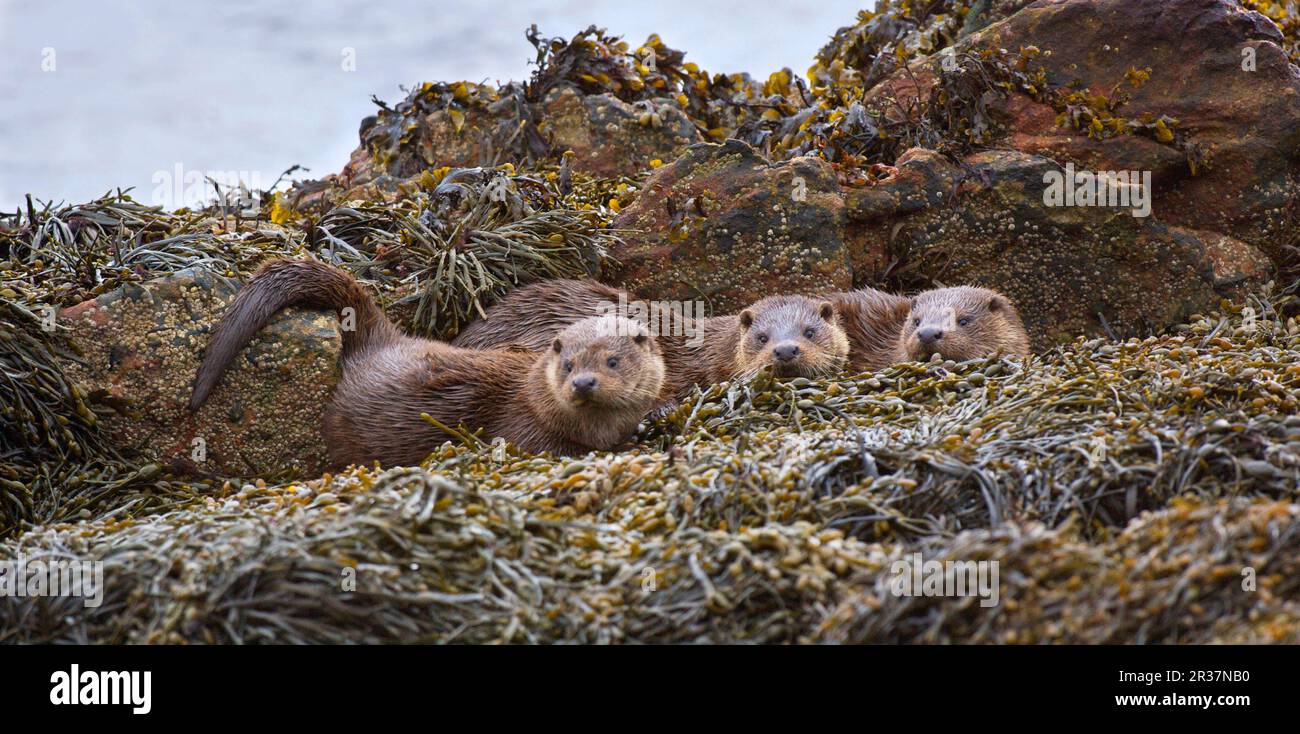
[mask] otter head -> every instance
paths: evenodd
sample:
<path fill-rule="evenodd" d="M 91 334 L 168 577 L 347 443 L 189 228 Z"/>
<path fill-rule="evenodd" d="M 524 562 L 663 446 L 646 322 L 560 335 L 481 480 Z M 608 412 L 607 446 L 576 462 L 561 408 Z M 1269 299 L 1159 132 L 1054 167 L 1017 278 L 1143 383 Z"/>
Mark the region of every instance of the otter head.
<path fill-rule="evenodd" d="M 604 410 L 629 411 L 639 418 L 651 409 L 663 384 L 665 369 L 660 349 L 643 324 L 631 319 L 613 316 L 599 316 L 584 319 L 568 326 L 553 339 L 545 355 L 548 386 L 556 404 L 570 413 L 594 413 Z"/>
<path fill-rule="evenodd" d="M 774 296 L 760 300 L 738 314 L 739 337 L 736 358 L 738 373 L 753 373 L 770 364 L 775 375 L 812 377 L 832 373 L 842 368 L 847 359 L 849 344 L 833 304 L 827 301 L 801 296 Z"/>
<path fill-rule="evenodd" d="M 993 290 L 968 286 L 926 290 L 912 298 L 910 312 L 900 335 L 899 356 L 902 361 L 931 359 L 936 353 L 946 360 L 963 361 L 999 354 L 1027 357 L 1029 350 L 1028 337 L 1014 306 L 1005 296 Z"/>

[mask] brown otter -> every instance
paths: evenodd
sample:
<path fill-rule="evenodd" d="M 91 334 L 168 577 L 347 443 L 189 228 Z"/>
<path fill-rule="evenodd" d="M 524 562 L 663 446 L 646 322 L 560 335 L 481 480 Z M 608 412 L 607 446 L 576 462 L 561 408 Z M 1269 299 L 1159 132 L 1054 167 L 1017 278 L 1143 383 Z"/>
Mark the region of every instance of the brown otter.
<path fill-rule="evenodd" d="M 522 286 L 511 291 L 487 310 L 483 317 L 470 323 L 451 340 L 451 345 L 479 349 L 512 346 L 537 351 L 546 347 L 555 332 L 567 325 L 587 317 L 609 313 L 611 304 L 618 304 L 621 297 L 628 299 L 627 293 L 592 280 L 554 279 Z"/>
<path fill-rule="evenodd" d="M 449 436 L 420 416 L 426 414 L 446 426 L 482 429 L 487 438 L 502 437 L 526 451 L 578 454 L 611 448 L 627 437 L 655 403 L 664 379 L 664 364 L 656 341 L 635 321 L 610 317 L 583 319 L 550 336 L 545 351 L 475 350 L 403 335 L 385 316 L 368 292 L 347 272 L 315 261 L 275 260 L 262 267 L 236 297 L 217 326 L 201 365 L 190 402 L 191 412 L 201 407 L 227 365 L 276 311 L 290 304 L 329 309 L 355 319 L 355 328 L 343 330 L 343 373 L 324 415 L 322 433 L 333 464 L 340 467 L 377 461 L 385 465 L 418 463 Z"/>
<path fill-rule="evenodd" d="M 870 288 L 826 295 L 839 312 L 850 342 L 850 369 L 857 371 L 874 371 L 898 362 L 930 359 L 935 353 L 946 359 L 961 361 L 998 354 L 1025 357 L 1030 353 L 1028 336 L 1016 310 L 1008 298 L 993 290 L 968 286 L 927 290 L 909 299 Z"/>
<path fill-rule="evenodd" d="M 739 314 L 691 319 L 681 328 L 658 334 L 668 373 L 662 397 L 665 404 L 686 395 L 694 385 L 709 385 L 771 365 L 779 376 L 816 376 L 839 371 L 847 357 L 849 344 L 831 302 L 803 296 L 773 296 L 759 300 Z M 452 340 L 454 345 L 480 348 L 510 346 L 541 350 L 552 332 L 565 324 L 595 314 L 607 314 L 636 299 L 625 292 L 594 281 L 559 279 L 524 286 L 512 291 Z"/>

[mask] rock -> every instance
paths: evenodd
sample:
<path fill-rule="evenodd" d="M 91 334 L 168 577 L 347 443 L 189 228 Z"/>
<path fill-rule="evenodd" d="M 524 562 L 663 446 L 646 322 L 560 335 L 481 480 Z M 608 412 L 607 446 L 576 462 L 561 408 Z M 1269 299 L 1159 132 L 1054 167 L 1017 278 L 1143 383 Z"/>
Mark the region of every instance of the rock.
<path fill-rule="evenodd" d="M 566 86 L 549 91 L 541 106 L 540 117 L 544 122 L 543 133 L 551 140 L 552 150 L 562 154 L 566 150 L 574 150 L 573 169 L 604 178 L 633 175 L 650 167 L 650 161 L 657 159 L 667 161 L 678 157 L 690 145 L 702 142 L 702 137 L 695 125 L 676 103 L 663 97 L 630 104 L 608 94 L 584 95 L 572 87 Z"/>
<path fill-rule="evenodd" d="M 1227 298 L 1240 298 L 1278 271 L 1289 274 L 1300 216 L 1300 70 L 1288 62 L 1282 32 L 1265 17 L 1226 0 L 991 0 L 974 4 L 965 15 L 934 11 L 912 19 L 904 6 L 888 5 L 836 33 L 811 70 L 813 95 L 793 93 L 788 80 L 760 85 L 771 105 L 749 126 L 776 155 L 810 151 L 837 162 L 798 157 L 772 164 L 739 141 L 696 145 L 700 128 L 718 129 L 703 116 L 691 122 L 674 99 L 645 98 L 635 103 L 575 86 L 572 73 L 536 98 L 513 88 L 443 92 L 434 110 L 415 95 L 378 124 L 363 126 L 364 145 L 342 175 L 352 190 L 382 200 L 395 178 L 435 164 L 473 165 L 505 151 L 553 158 L 572 149 L 574 169 L 601 176 L 632 175 L 655 158 L 665 161 L 614 223 L 626 239 L 602 277 L 648 298 L 706 300 L 715 311 L 733 311 L 764 295 L 870 285 L 897 290 L 966 282 L 997 287 L 1019 300 L 1039 348 L 1083 334 L 1140 334 L 1168 327 Z M 1149 172 L 1152 188 L 1150 217 L 1099 207 L 1046 207 L 1043 174 L 1067 163 L 1082 171 Z M 1066 104 L 1104 110 L 1109 124 L 1094 136 L 1057 121 Z M 818 102 L 839 104 L 837 120 L 865 121 L 818 139 L 810 122 Z M 906 150 L 885 180 L 877 180 L 902 140 L 924 139 L 945 151 Z M 860 83 L 871 89 L 840 99 L 816 91 Z M 943 99 L 953 108 L 919 119 L 917 111 Z M 962 125 L 973 108 L 986 109 L 977 132 Z M 415 120 L 408 142 L 392 120 Z M 802 130 L 810 139 L 771 147 Z M 980 63 L 992 86 L 972 82 Z M 966 71 L 945 70 L 942 58 L 965 64 Z M 1015 84 L 1002 83 L 1013 67 L 1024 73 Z M 793 197 L 796 176 L 806 188 L 802 202 Z M 897 70 L 896 47 L 913 61 Z M 868 123 L 867 109 L 894 125 Z M 889 141 L 863 141 L 888 128 Z M 946 79 L 943 95 L 930 95 Z"/>
<path fill-rule="evenodd" d="M 322 412 L 337 380 L 341 342 L 333 316 L 288 308 L 269 324 L 230 367 L 203 408 L 192 416 L 186 406 L 207 336 L 235 290 L 208 271 L 194 268 L 140 284 L 131 284 L 63 311 L 58 320 L 85 359 L 85 365 L 69 364 L 68 374 L 88 391 L 93 402 L 112 407 L 115 412 L 103 422 L 111 438 L 121 446 L 188 471 L 236 476 L 297 473 L 313 477 L 327 464 L 325 448 L 318 433 Z"/>
<path fill-rule="evenodd" d="M 1256 246 L 1280 263 L 1283 244 L 1300 221 L 1295 205 L 1300 189 L 1300 70 L 1288 62 L 1278 27 L 1264 17 L 1225 0 L 1065 0 L 1031 5 L 957 42 L 955 50 L 1037 47 L 1045 52 L 1033 58 L 1054 88 L 1077 84 L 1080 92 L 1112 98 L 1116 91 L 1132 98 L 1115 113 L 1126 120 L 1173 118 L 1178 139 L 1168 144 L 1140 135 L 1122 135 L 1101 140 L 1056 122 L 1058 111 L 1019 92 L 993 102 L 994 115 L 1005 125 L 1005 133 L 995 144 L 1097 171 L 1125 170 L 1152 171 L 1155 190 L 1153 214 L 1167 224 L 1222 233 Z M 927 98 L 935 79 L 933 59 L 925 59 L 891 75 L 867 94 L 869 100 Z M 1129 70 L 1151 70 L 1147 81 L 1133 87 L 1125 78 Z M 1189 145 L 1207 156 L 1193 174 L 1189 161 Z"/>
<path fill-rule="evenodd" d="M 1016 129 L 1008 141 L 1019 150 L 1047 153 L 1094 170 L 1152 170 L 1155 182 L 1154 214 L 1166 223 L 1225 233 L 1259 246 L 1275 258 L 1278 236 L 1296 225 L 1283 211 L 1300 193 L 1296 162 L 1300 144 L 1300 71 L 1288 62 L 1279 29 L 1264 17 L 1225 0 L 1076 0 L 1064 3 L 1032 5 L 999 26 L 991 26 L 983 43 L 1004 44 L 1015 38 L 1030 38 L 1053 54 L 1042 61 L 1055 83 L 1083 79 L 1091 92 L 1106 92 L 1132 68 L 1153 70 L 1148 81 L 1129 91 L 1133 99 L 1120 111 L 1129 118 L 1145 113 L 1178 119 L 1177 129 L 1210 153 L 1209 168 L 1192 177 L 1184 157 L 1153 140 L 1131 136 L 1121 138 L 1127 145 L 1109 145 L 1066 130 L 1049 128 L 1043 115 L 1018 112 Z M 1254 61 L 1253 71 L 1243 68 L 1248 48 Z"/>
<path fill-rule="evenodd" d="M 629 103 L 608 94 L 585 94 L 569 83 L 550 90 L 539 103 L 524 102 L 523 94 L 512 96 L 513 87 L 505 87 L 502 99 L 490 105 L 436 109 L 420 115 L 418 104 L 402 107 L 410 128 L 403 124 L 402 142 L 392 142 L 388 126 L 374 126 L 362 134 L 362 142 L 339 175 L 327 178 L 335 185 L 349 190 L 385 177 L 404 179 L 425 170 L 446 166 L 455 167 L 493 166 L 508 162 L 520 166 L 538 161 L 558 163 L 565 150 L 574 151 L 573 169 L 600 177 L 632 176 L 648 168 L 651 160 L 676 158 L 687 146 L 704 140 L 696 126 L 676 102 L 664 97 Z M 538 120 L 538 125 L 520 124 L 521 119 Z"/>
<path fill-rule="evenodd" d="M 894 222 L 901 222 L 906 215 L 932 207 L 941 207 L 952 198 L 962 175 L 958 168 L 937 152 L 921 148 L 907 150 L 896 162 L 894 176 L 873 186 L 845 188 L 844 192 L 848 225 L 846 236 L 856 283 L 881 283 L 893 257 L 888 245 L 894 240 Z"/>
<path fill-rule="evenodd" d="M 683 156 L 653 172 L 639 196 L 613 223 L 614 228 L 625 230 L 624 243 L 611 254 L 618 264 L 607 269 L 606 279 L 647 298 L 671 300 L 705 300 L 719 313 L 735 311 L 764 296 L 779 293 L 813 293 L 846 288 L 851 284 L 851 268 L 843 236 L 845 225 L 844 203 L 831 168 L 822 160 L 809 157 L 771 165 L 743 142 L 730 140 L 725 143 L 692 145 Z"/>
<path fill-rule="evenodd" d="M 898 159 L 898 175 L 871 188 L 849 191 L 847 209 L 852 222 L 851 248 L 858 283 L 879 281 L 887 265 L 918 272 L 944 284 L 971 284 L 997 288 L 1016 300 L 1037 349 L 1085 334 L 1131 335 L 1180 323 L 1193 313 L 1214 308 L 1222 297 L 1239 298 L 1268 279 L 1272 263 L 1259 249 L 1225 235 L 1169 225 L 1151 217 L 1134 217 L 1131 209 L 1094 206 L 1047 206 L 1044 202 L 1044 174 L 1060 167 L 1045 157 L 1012 151 L 989 151 L 968 155 L 961 168 L 928 151 L 913 150 Z"/>

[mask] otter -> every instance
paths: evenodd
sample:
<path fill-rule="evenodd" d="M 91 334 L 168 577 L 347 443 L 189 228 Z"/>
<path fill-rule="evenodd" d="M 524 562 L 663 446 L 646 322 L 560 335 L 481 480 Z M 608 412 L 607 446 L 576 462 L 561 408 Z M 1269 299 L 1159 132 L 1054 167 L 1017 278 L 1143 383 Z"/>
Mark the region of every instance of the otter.
<path fill-rule="evenodd" d="M 930 359 L 935 355 L 955 361 L 964 361 L 1000 354 L 1023 358 L 1030 355 L 1030 344 L 1027 332 L 1015 307 L 1007 297 L 991 289 L 969 286 L 959 286 L 924 291 L 911 299 L 909 317 L 902 330 L 896 359 L 900 361 Z"/>
<path fill-rule="evenodd" d="M 874 371 L 899 362 L 927 360 L 937 353 L 941 358 L 962 361 L 1000 354 L 1024 358 L 1030 353 L 1028 335 L 1014 306 L 1007 297 L 991 289 L 968 286 L 929 289 L 909 298 L 869 288 L 827 295 L 839 313 L 850 342 L 849 368 L 855 372 Z"/>
<path fill-rule="evenodd" d="M 801 296 L 771 296 L 758 301 L 737 314 L 693 319 L 680 330 L 658 335 L 668 372 L 660 402 L 667 405 L 685 396 L 696 385 L 708 386 L 740 375 L 751 374 L 770 364 L 775 375 L 813 377 L 833 373 L 844 367 L 850 345 L 833 304 L 827 300 Z M 516 288 L 453 339 L 452 345 L 481 348 L 506 346 L 540 351 L 556 328 L 593 314 L 607 314 L 619 304 L 638 300 L 627 292 L 590 280 L 556 279 Z M 686 337 L 699 334 L 700 339 Z"/>
<path fill-rule="evenodd" d="M 555 332 L 569 324 L 584 318 L 609 313 L 610 305 L 619 303 L 621 297 L 630 301 L 631 297 L 625 292 L 592 280 L 553 279 L 522 286 L 509 291 L 502 299 L 487 309 L 483 317 L 470 323 L 451 339 L 451 345 L 478 349 L 508 347 L 539 351 L 545 348 Z"/>
<path fill-rule="evenodd" d="M 418 463 L 449 436 L 423 414 L 452 429 L 460 425 L 483 430 L 488 438 L 501 437 L 525 451 L 573 455 L 612 448 L 628 437 L 653 406 L 664 381 L 664 363 L 657 341 L 636 321 L 611 317 L 581 318 L 549 338 L 545 350 L 472 349 L 405 335 L 388 320 L 369 293 L 349 273 L 316 261 L 279 259 L 264 265 L 235 298 L 216 327 L 198 373 L 188 409 L 198 411 L 230 362 L 279 309 L 292 305 L 334 310 L 343 318 L 352 317 L 355 328 L 342 330 L 342 375 L 323 417 L 322 435 L 335 468 L 374 463 L 393 465 Z"/>

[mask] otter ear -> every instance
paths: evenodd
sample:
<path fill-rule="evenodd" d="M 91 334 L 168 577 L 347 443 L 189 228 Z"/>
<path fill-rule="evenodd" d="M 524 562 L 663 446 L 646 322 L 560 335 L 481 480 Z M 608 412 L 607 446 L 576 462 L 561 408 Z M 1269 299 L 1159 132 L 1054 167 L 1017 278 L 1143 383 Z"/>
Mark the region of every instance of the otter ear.
<path fill-rule="evenodd" d="M 552 348 L 554 352 L 558 354 L 562 352 L 562 343 L 559 338 L 555 338 L 552 343 Z"/>
<path fill-rule="evenodd" d="M 822 301 L 819 306 L 819 313 L 821 318 L 826 321 L 829 322 L 833 321 L 835 314 L 835 309 L 833 304 L 829 301 Z"/>
<path fill-rule="evenodd" d="M 751 327 L 753 323 L 753 314 L 750 310 L 746 309 L 739 314 L 739 321 L 743 329 L 747 329 Z"/>
<path fill-rule="evenodd" d="M 644 332 L 637 332 L 633 337 L 634 343 L 638 345 L 645 345 L 648 341 L 648 334 Z"/>
<path fill-rule="evenodd" d="M 994 312 L 1007 308 L 1009 304 L 1007 302 L 1005 298 L 1000 295 L 995 295 L 990 298 L 988 305 L 989 311 Z"/>

